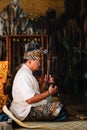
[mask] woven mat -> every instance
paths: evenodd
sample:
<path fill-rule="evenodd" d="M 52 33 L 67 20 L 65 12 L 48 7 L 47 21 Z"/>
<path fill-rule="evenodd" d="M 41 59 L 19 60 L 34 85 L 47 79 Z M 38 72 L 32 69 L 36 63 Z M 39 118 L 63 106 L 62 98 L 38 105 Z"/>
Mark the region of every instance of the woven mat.
<path fill-rule="evenodd" d="M 87 121 L 69 121 L 71 122 L 66 122 L 58 123 L 56 129 L 59 130 L 87 130 Z"/>
<path fill-rule="evenodd" d="M 35 123 L 35 124 L 39 124 L 42 125 L 40 124 L 47 126 L 49 127 L 47 128 L 52 128 L 54 130 L 87 130 L 87 121 L 71 121 L 69 122 L 60 122 L 52 123 L 54 122 L 50 123 L 52 122 L 48 123 L 50 122 L 46 123 L 48 122 L 42 123 L 43 122 L 39 123 Z M 32 124 L 34 125 L 33 122 Z M 28 122 L 28 124 L 29 124 L 29 123 Z"/>
<path fill-rule="evenodd" d="M 87 130 L 87 121 L 70 121 L 66 122 L 24 122 L 28 125 L 32 125 L 33 126 L 37 125 L 40 126 L 38 125 L 48 127 L 48 129 L 53 130 Z M 14 130 L 26 130 L 28 129 L 22 128 L 14 128 Z M 45 129 L 39 129 L 40 130 L 47 130 Z M 33 129 L 33 130 L 37 130 L 37 129 Z"/>
<path fill-rule="evenodd" d="M 25 122 L 25 124 L 33 126 L 37 125 L 40 126 L 38 125 L 48 127 L 50 130 L 87 130 L 87 120 L 85 121 L 74 121 L 60 122 Z M 16 128 L 13 129 L 15 130 L 28 130 L 26 128 L 18 127 Z M 0 123 L 0 130 L 1 130 L 1 125 L 4 125 L 6 129 L 6 122 L 5 124 L 1 122 Z M 47 130 L 45 129 L 38 129 L 41 130 Z M 36 129 L 31 129 L 34 130 L 38 130 Z"/>

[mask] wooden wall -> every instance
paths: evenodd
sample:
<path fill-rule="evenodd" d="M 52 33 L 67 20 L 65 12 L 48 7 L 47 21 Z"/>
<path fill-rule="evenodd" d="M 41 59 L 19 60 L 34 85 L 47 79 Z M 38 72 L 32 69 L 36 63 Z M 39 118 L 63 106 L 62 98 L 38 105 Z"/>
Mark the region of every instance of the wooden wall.
<path fill-rule="evenodd" d="M 44 15 L 46 12 L 48 8 L 49 7 L 50 7 L 56 10 L 58 16 L 62 14 L 64 11 L 64 0 L 20 0 L 21 6 L 26 12 L 31 13 L 41 13 L 39 14 Z M 9 0 L 0 0 L 0 13 L 2 11 L 5 6 L 9 3 Z"/>

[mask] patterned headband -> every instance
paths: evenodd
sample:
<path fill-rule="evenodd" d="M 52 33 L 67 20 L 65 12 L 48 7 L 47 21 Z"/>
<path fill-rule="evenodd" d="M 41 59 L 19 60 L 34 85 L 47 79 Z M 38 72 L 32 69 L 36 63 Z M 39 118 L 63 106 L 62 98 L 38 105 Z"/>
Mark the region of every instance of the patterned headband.
<path fill-rule="evenodd" d="M 41 50 L 37 49 L 38 50 L 35 50 L 24 53 L 23 59 L 25 59 L 30 60 L 28 59 L 33 60 L 40 60 L 41 56 Z"/>

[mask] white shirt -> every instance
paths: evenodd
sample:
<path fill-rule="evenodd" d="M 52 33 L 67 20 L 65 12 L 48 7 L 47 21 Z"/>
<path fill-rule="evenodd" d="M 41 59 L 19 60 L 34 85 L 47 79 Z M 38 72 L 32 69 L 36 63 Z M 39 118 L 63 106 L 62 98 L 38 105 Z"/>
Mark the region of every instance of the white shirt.
<path fill-rule="evenodd" d="M 25 101 L 28 99 L 34 96 L 36 92 L 38 95 L 40 92 L 38 83 L 36 79 L 33 75 L 31 70 L 24 64 L 22 64 L 24 65 L 20 68 L 15 77 L 14 80 L 12 88 L 12 91 L 13 101 L 12 101 L 10 109 L 16 117 L 20 120 L 24 120 L 26 118 L 30 111 L 32 106 L 34 106 L 34 107 L 42 104 L 46 104 L 47 102 L 47 100 L 43 100 L 37 103 L 29 104 Z"/>

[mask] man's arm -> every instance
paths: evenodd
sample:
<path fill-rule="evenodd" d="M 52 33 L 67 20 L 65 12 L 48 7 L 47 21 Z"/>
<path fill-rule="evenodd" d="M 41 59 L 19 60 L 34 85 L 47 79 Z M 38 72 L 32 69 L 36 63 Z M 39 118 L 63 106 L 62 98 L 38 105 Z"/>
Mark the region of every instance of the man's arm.
<path fill-rule="evenodd" d="M 28 103 L 29 104 L 30 104 L 38 102 L 44 99 L 49 96 L 49 92 L 47 91 L 45 92 L 40 94 L 36 94 L 31 98 L 25 101 Z"/>
<path fill-rule="evenodd" d="M 55 94 L 57 90 L 57 86 L 54 87 L 50 86 L 48 91 L 44 92 L 40 94 L 36 94 L 31 98 L 25 101 L 28 103 L 29 104 L 30 104 L 38 102 L 46 98 L 51 95 Z"/>

